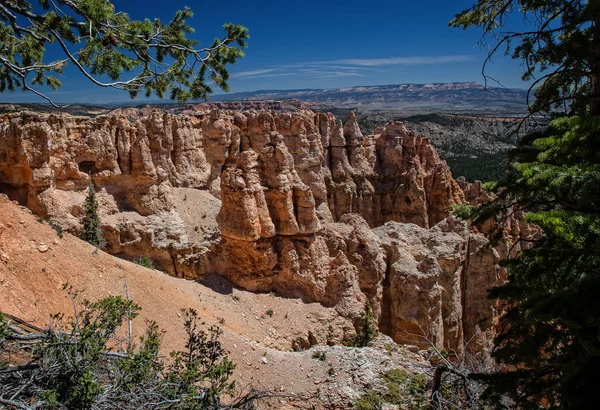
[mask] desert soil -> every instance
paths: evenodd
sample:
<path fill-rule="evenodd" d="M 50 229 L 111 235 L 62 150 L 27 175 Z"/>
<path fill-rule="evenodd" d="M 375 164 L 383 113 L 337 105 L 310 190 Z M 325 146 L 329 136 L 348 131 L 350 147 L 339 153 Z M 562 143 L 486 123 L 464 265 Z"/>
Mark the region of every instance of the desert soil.
<path fill-rule="evenodd" d="M 381 339 L 375 346 L 361 349 L 341 346 L 314 346 L 304 351 L 293 351 L 311 339 L 310 334 L 332 331 L 330 325 L 338 325 L 339 319 L 335 312 L 316 303 L 306 303 L 300 300 L 282 298 L 272 294 L 256 294 L 235 288 L 222 278 L 213 276 L 200 281 L 191 281 L 171 277 L 157 270 L 148 269 L 107 254 L 69 234 L 60 237 L 47 223 L 38 219 L 28 210 L 0 195 L 0 311 L 19 317 L 39 326 L 48 325 L 50 313 L 72 313 L 72 304 L 63 286 L 66 282 L 82 292 L 82 298 L 93 300 L 112 295 L 125 295 L 125 283 L 128 287 L 130 296 L 142 307 L 141 315 L 132 324 L 136 336 L 143 334 L 146 320 L 155 320 L 164 331 L 163 348 L 164 353 L 184 347 L 183 311 L 189 308 L 196 309 L 207 326 L 217 324 L 223 327 L 223 341 L 237 367 L 234 375 L 240 387 L 253 387 L 279 393 L 279 397 L 263 404 L 264 408 L 314 408 L 319 409 L 348 408 L 361 391 L 378 381 L 377 374 L 388 369 L 402 366 L 417 371 L 425 365 L 421 356 L 397 346 L 389 339 Z M 312 357 L 316 351 L 326 352 L 326 360 L 322 361 Z"/>

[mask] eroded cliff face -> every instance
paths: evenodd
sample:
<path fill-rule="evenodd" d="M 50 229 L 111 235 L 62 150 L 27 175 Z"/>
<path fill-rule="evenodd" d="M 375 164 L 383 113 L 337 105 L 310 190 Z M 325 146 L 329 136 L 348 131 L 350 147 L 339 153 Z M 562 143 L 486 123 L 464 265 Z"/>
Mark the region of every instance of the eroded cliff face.
<path fill-rule="evenodd" d="M 372 302 L 382 331 L 403 342 L 418 343 L 423 332 L 438 345 L 460 349 L 465 340 L 477 339 L 473 346 L 484 347 L 492 331 L 495 305 L 487 299 L 486 290 L 505 279 L 497 261 L 515 239 L 531 233 L 516 225 L 498 250 L 489 247 L 486 238 L 448 215 L 452 204 L 476 201 L 477 188 L 454 180 L 446 164 L 440 160 L 428 139 L 414 134 L 397 121 L 378 128 L 372 136 L 363 136 L 353 115 L 343 124 L 331 115 L 302 111 L 292 113 L 212 111 L 191 116 L 179 116 L 151 110 L 133 121 L 122 115 L 99 116 L 93 119 L 20 113 L 0 116 L 0 190 L 27 206 L 40 216 L 51 219 L 76 234 L 82 214 L 81 207 L 90 176 L 96 183 L 108 253 L 131 259 L 142 254 L 152 257 L 157 267 L 173 275 L 195 279 L 210 273 L 222 274 L 237 285 L 255 291 L 273 291 L 334 307 L 342 317 L 358 319 L 366 297 Z"/>

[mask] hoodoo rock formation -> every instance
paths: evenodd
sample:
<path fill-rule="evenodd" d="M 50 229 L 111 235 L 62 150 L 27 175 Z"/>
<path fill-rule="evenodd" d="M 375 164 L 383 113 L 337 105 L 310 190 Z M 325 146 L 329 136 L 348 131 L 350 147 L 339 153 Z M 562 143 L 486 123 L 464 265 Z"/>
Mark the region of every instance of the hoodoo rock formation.
<path fill-rule="evenodd" d="M 494 250 L 485 237 L 449 215 L 452 204 L 477 201 L 481 193 L 476 187 L 455 180 L 427 138 L 419 136 L 397 121 L 378 128 L 374 135 L 363 136 L 353 115 L 343 124 L 332 115 L 300 110 L 294 113 L 214 111 L 187 116 L 150 111 L 139 116 L 107 115 L 91 119 L 28 113 L 8 114 L 0 117 L 0 191 L 73 233 L 77 234 L 87 182 L 91 176 L 97 188 L 107 252 L 124 258 L 148 255 L 158 268 L 176 276 L 196 279 L 212 272 L 224 276 L 237 285 L 253 291 L 273 291 L 334 307 L 343 317 L 358 319 L 366 297 L 372 302 L 383 332 L 400 342 L 419 343 L 416 334 L 426 333 L 435 344 L 459 349 L 470 339 L 474 348 L 484 347 L 491 333 L 496 306 L 486 298 L 486 290 L 505 279 L 497 261 L 518 238 L 534 234 L 526 224 L 515 222 L 507 239 Z"/>

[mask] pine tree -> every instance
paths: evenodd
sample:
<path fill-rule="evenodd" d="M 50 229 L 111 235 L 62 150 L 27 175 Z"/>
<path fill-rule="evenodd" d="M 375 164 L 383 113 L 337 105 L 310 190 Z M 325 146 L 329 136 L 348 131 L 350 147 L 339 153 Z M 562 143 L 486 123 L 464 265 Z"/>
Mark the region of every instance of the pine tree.
<path fill-rule="evenodd" d="M 117 11 L 109 0 L 40 0 L 35 2 L 23 0 L 0 1 L 0 92 L 17 90 L 30 91 L 56 105 L 46 94 L 47 90 L 56 89 L 62 85 L 63 71 L 68 64 L 84 78 L 98 86 L 126 91 L 134 99 L 141 91 L 147 98 L 153 94 L 162 99 L 166 94 L 172 99 L 181 102 L 191 99 L 207 99 L 212 92 L 209 82 L 229 92 L 227 65 L 244 56 L 243 50 L 249 37 L 247 27 L 227 23 L 223 27 L 226 34 L 223 38 L 215 38 L 208 47 L 199 48 L 199 41 L 187 37 L 195 30 L 185 22 L 194 15 L 189 8 L 177 12 L 170 22 L 164 23 L 157 19 L 132 20 L 127 13 Z"/>
<path fill-rule="evenodd" d="M 522 409 L 584 409 L 597 407 L 596 389 L 600 362 L 600 202 L 600 58 L 600 2 L 596 0 L 585 1 L 547 0 L 478 0 L 476 5 L 458 15 L 451 25 L 463 27 L 481 26 L 486 34 L 497 34 L 498 45 L 514 46 L 513 57 L 524 59 L 525 80 L 541 73 L 533 88 L 537 99 L 531 110 L 550 111 L 562 102 L 568 102 L 563 112 L 572 116 L 555 119 L 547 130 L 527 135 L 509 155 L 510 166 L 505 177 L 494 186 L 499 199 L 475 210 L 475 223 L 494 217 L 500 223 L 514 211 L 524 211 L 528 221 L 543 228 L 543 237 L 515 257 L 504 262 L 509 274 L 507 284 L 494 289 L 490 296 L 506 301 L 506 309 L 500 320 L 493 356 L 502 366 L 500 372 L 480 378 L 489 384 L 485 394 L 495 408 L 506 408 L 505 396 L 511 399 L 511 407 Z M 511 13 L 521 13 L 533 27 L 529 30 L 515 33 L 498 32 Z"/>
<path fill-rule="evenodd" d="M 484 31 L 480 44 L 489 50 L 483 71 L 485 79 L 495 81 L 486 74 L 486 66 L 497 52 L 504 52 L 516 59 L 522 60 L 524 70 L 522 79 L 531 83 L 530 91 L 535 94 L 535 99 L 527 97 L 532 112 L 558 110 L 569 115 L 600 115 L 600 21 L 600 1 L 593 0 L 477 0 L 476 4 L 458 14 L 448 25 L 454 27 L 467 28 L 473 26 L 479 27 Z M 510 28 L 502 28 L 511 19 Z M 514 31 L 515 27 L 523 29 Z"/>
<path fill-rule="evenodd" d="M 512 170 L 499 186 L 499 201 L 477 210 L 480 221 L 494 215 L 501 219 L 516 209 L 527 211 L 527 220 L 541 227 L 545 235 L 532 248 L 521 251 L 516 258 L 505 261 L 509 274 L 509 283 L 493 290 L 491 296 L 506 301 L 507 310 L 501 318 L 493 356 L 502 364 L 508 365 L 503 371 L 486 378 L 490 385 L 487 393 L 492 402 L 497 403 L 502 395 L 509 394 L 519 408 L 538 408 L 540 403 L 547 403 L 548 408 L 583 409 L 596 400 L 595 385 L 599 379 L 597 372 L 600 360 L 600 159 L 600 117 L 566 117 L 555 120 L 547 131 L 526 137 L 511 154 Z M 514 204 L 512 209 L 506 210 L 506 204 Z"/>
<path fill-rule="evenodd" d="M 83 226 L 82 224 L 81 236 L 85 241 L 97 247 L 103 247 L 106 242 L 101 236 L 100 223 L 100 218 L 98 212 L 98 204 L 95 192 L 95 187 L 93 181 L 90 177 L 87 193 L 83 208 L 84 213 Z"/>
<path fill-rule="evenodd" d="M 360 347 L 364 347 L 376 337 L 378 333 L 376 321 L 373 313 L 371 303 L 367 300 L 364 305 L 364 309 L 359 320 L 358 331 L 355 340 L 355 346 Z"/>

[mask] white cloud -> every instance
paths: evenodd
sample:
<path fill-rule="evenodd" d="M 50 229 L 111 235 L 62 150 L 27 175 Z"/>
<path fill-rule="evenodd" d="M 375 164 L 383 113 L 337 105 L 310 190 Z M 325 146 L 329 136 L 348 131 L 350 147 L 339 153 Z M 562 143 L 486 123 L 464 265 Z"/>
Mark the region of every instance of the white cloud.
<path fill-rule="evenodd" d="M 309 69 L 303 69 L 299 71 L 307 75 L 315 75 L 320 78 L 344 77 L 351 76 L 365 76 L 357 71 L 335 71 L 327 70 L 331 67 L 325 67 L 322 69 L 313 68 Z"/>
<path fill-rule="evenodd" d="M 258 69 L 260 70 L 245 71 L 231 74 L 229 78 L 243 78 L 260 76 L 264 74 L 270 73 L 276 70 L 277 69 Z"/>
<path fill-rule="evenodd" d="M 254 76 L 251 78 L 256 78 L 275 77 L 279 77 L 295 75 L 295 73 L 290 72 L 288 73 L 278 73 L 259 75 Z"/>
<path fill-rule="evenodd" d="M 370 66 L 393 65 L 422 65 L 433 64 L 452 63 L 463 62 L 472 60 L 473 57 L 468 55 L 449 55 L 447 56 L 425 56 L 403 57 L 382 58 L 376 59 L 346 59 L 323 62 L 323 64 L 344 64 L 352 66 Z"/>
<path fill-rule="evenodd" d="M 369 59 L 355 58 L 326 61 L 308 62 L 285 65 L 274 66 L 271 68 L 260 69 L 235 73 L 231 75 L 231 79 L 238 79 L 243 80 L 248 79 L 270 77 L 278 77 L 296 75 L 313 75 L 319 78 L 346 77 L 353 76 L 357 77 L 364 76 L 369 71 L 374 72 L 380 72 L 376 67 L 387 66 L 402 66 L 444 64 L 465 62 L 472 60 L 474 56 L 466 55 L 443 55 L 441 56 L 416 56 L 381 58 Z"/>

